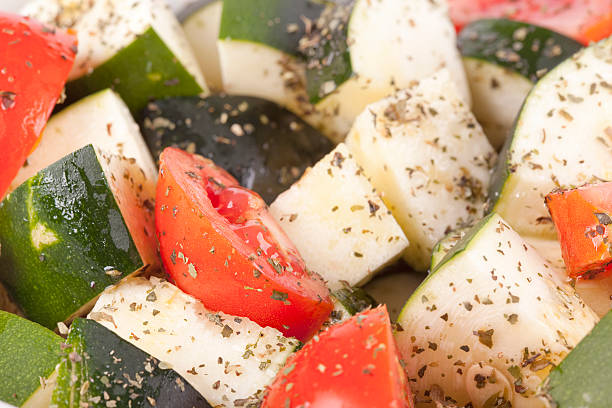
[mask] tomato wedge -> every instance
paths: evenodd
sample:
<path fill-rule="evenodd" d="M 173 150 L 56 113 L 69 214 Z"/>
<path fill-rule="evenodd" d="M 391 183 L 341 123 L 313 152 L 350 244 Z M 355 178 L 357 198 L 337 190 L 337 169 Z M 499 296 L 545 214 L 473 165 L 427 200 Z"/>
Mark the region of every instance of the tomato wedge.
<path fill-rule="evenodd" d="M 573 278 L 579 277 L 588 278 L 598 275 L 603 277 L 602 272 L 609 273 L 612 263 L 612 182 L 588 185 L 574 189 L 553 191 L 546 198 L 546 203 L 557 231 L 561 246 L 563 257 L 569 276 Z"/>
<path fill-rule="evenodd" d="M 66 80 L 73 65 L 77 49 L 77 39 L 72 34 L 48 28 L 33 20 L 13 14 L 0 13 L 0 147 L 0 199 L 4 196 L 10 184 L 30 153 L 35 147 L 45 125 L 57 101 L 60 97 Z"/>
<path fill-rule="evenodd" d="M 267 206 L 259 195 L 239 185 L 235 179 L 208 159 L 173 148 L 166 148 L 160 156 L 160 173 L 156 196 L 156 228 L 160 246 L 160 252 L 165 269 L 181 289 L 202 301 L 207 308 L 249 318 L 261 325 L 275 327 L 286 335 L 306 340 L 316 333 L 333 308 L 327 287 L 319 276 L 308 272 L 298 252 L 268 212 Z"/>
<path fill-rule="evenodd" d="M 404 408 L 413 406 L 413 399 L 400 363 L 386 307 L 384 306 L 365 311 L 338 325 L 333 326 L 313 339 L 289 359 L 269 389 L 261 408 L 295 407 L 324 408 L 372 408 Z"/>
<path fill-rule="evenodd" d="M 458 30 L 474 20 L 485 18 L 507 18 L 543 26 L 572 38 L 586 45 L 593 41 L 597 41 L 612 35 L 612 2 L 608 0 L 449 0 L 451 18 Z"/>

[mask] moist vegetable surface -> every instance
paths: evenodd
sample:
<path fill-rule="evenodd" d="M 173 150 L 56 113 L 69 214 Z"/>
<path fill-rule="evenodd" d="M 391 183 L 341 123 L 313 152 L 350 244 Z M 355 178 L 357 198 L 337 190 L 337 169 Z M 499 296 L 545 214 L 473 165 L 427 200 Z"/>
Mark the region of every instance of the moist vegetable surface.
<path fill-rule="evenodd" d="M 0 12 L 0 408 L 611 408 L 612 267 L 612 4 L 609 0 L 196 0 L 32 0 L 23 3 L 20 15 Z"/>

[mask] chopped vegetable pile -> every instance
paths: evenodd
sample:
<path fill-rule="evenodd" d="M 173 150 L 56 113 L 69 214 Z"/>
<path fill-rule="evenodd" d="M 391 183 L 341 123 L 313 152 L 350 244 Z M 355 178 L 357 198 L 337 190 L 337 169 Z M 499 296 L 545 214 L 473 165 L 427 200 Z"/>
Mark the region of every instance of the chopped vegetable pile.
<path fill-rule="evenodd" d="M 185 7 L 173 0 L 30 0 L 16 15 L 0 11 L 0 374 L 0 407 L 52 408 L 372 408 L 612 408 L 612 231 L 612 3 L 607 0 L 198 0 Z"/>

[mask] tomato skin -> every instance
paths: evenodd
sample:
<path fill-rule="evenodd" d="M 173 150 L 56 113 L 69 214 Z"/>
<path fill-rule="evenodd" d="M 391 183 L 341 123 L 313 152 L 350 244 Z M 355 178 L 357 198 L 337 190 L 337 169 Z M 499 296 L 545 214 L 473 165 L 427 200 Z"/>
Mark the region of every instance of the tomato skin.
<path fill-rule="evenodd" d="M 450 13 L 451 19 L 458 30 L 474 20 L 485 18 L 506 18 L 538 25 L 551 29 L 574 39 L 586 45 L 593 41 L 598 41 L 612 34 L 612 2 L 608 0 L 449 0 Z"/>
<path fill-rule="evenodd" d="M 261 325 L 275 327 L 286 335 L 306 340 L 316 333 L 333 308 L 328 289 L 320 277 L 308 273 L 298 253 L 269 215 L 266 204 L 257 194 L 240 187 L 235 179 L 208 159 L 173 148 L 166 148 L 160 156 L 160 174 L 156 195 L 156 228 L 160 246 L 160 252 L 165 269 L 181 289 L 202 301 L 207 308 L 238 316 L 247 317 Z M 224 202 L 231 202 L 230 206 L 220 207 Z"/>
<path fill-rule="evenodd" d="M 296 407 L 321 408 L 413 408 L 413 398 L 398 356 L 386 307 L 384 306 L 365 311 L 340 324 L 333 326 L 313 339 L 289 359 L 270 387 L 263 401 L 262 408 Z"/>
<path fill-rule="evenodd" d="M 546 197 L 546 203 L 558 233 L 563 257 L 569 276 L 575 278 L 580 276 L 584 278 L 593 277 L 604 272 L 608 273 L 612 262 L 612 242 L 609 242 L 612 231 L 612 182 L 590 185 L 568 190 L 554 191 Z"/>
<path fill-rule="evenodd" d="M 75 60 L 77 41 L 73 34 L 45 28 L 39 23 L 28 18 L 6 13 L 0 13 L 0 147 L 0 161 L 2 165 L 0 172 L 0 199 L 4 196 L 10 184 L 29 154 L 35 147 L 45 125 L 63 89 L 64 85 Z"/>

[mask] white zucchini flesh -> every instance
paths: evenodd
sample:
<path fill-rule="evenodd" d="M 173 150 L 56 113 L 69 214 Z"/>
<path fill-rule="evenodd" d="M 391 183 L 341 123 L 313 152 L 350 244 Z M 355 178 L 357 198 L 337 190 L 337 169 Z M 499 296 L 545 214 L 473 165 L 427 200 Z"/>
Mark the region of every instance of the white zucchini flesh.
<path fill-rule="evenodd" d="M 69 76 L 69 80 L 76 79 L 88 73 L 111 58 L 120 50 L 135 41 L 139 35 L 152 28 L 174 55 L 202 88 L 207 92 L 205 81 L 180 25 L 171 9 L 161 0 L 98 0 L 93 2 L 86 0 L 67 1 L 63 0 L 35 0 L 22 8 L 22 14 L 28 15 L 46 23 L 62 27 L 69 27 L 75 29 L 78 35 L 78 51 L 73 69 Z"/>
<path fill-rule="evenodd" d="M 50 406 L 52 399 L 52 395 L 55 388 L 57 376 L 57 368 L 49 377 L 45 379 L 41 379 L 41 385 L 28 399 L 20 408 L 47 408 Z M 3 408 L 2 402 L 0 400 L 0 408 Z M 10 407 L 8 404 L 5 406 Z"/>
<path fill-rule="evenodd" d="M 277 330 L 269 327 L 263 328 L 246 318 L 231 316 L 218 312 L 210 312 L 198 301 L 167 282 L 154 277 L 149 280 L 142 278 L 130 278 L 113 287 L 108 288 L 100 297 L 89 316 L 131 343 L 160 360 L 177 372 L 207 399 L 212 406 L 233 407 L 236 401 L 258 396 L 273 379 L 289 355 L 293 353 L 300 341 L 290 338 L 286 338 Z"/>
<path fill-rule="evenodd" d="M 311 168 L 288 190 L 277 197 L 270 207 L 271 213 L 297 248 L 309 269 L 321 275 L 332 290 L 340 289 L 346 281 L 351 287 L 366 283 L 377 271 L 398 258 L 409 244 L 401 229 L 345 145 L 340 144 Z"/>
<path fill-rule="evenodd" d="M 219 91 L 223 90 L 223 85 L 217 43 L 223 4 L 222 0 L 216 0 L 204 6 L 186 19 L 182 24 L 187 40 L 191 47 L 208 86 L 213 91 Z"/>
<path fill-rule="evenodd" d="M 544 203 L 544 197 L 555 188 L 561 186 L 579 185 L 601 179 L 612 180 L 612 64 L 612 38 L 608 38 L 581 51 L 559 65 L 540 80 L 529 94 L 521 111 L 509 149 L 506 178 L 493 209 L 501 215 L 522 235 L 532 235 L 554 239 L 556 234 L 552 222 L 542 222 L 550 218 Z"/>
<path fill-rule="evenodd" d="M 385 0 L 379 1 L 357 0 L 349 22 L 348 33 L 348 40 L 351 62 L 354 72 L 371 80 L 373 84 L 388 86 L 391 82 L 400 88 L 408 87 L 412 81 L 428 77 L 443 67 L 449 70 L 450 77 L 455 84 L 462 100 L 470 105 L 470 95 L 460 55 L 456 45 L 456 37 L 455 30 L 448 16 L 448 9 L 445 1 L 435 0 Z"/>
<path fill-rule="evenodd" d="M 65 109 L 51 118 L 47 124 L 40 143 L 34 152 L 28 157 L 26 165 L 21 168 L 11 187 L 15 188 L 44 168 L 65 156 L 89 144 L 94 145 L 112 191 L 141 257 L 147 263 L 154 266 L 159 264 L 156 248 L 155 230 L 153 216 L 153 209 L 157 176 L 157 169 L 138 127 L 121 98 L 111 90 L 104 90 L 83 99 Z"/>
<path fill-rule="evenodd" d="M 335 142 L 343 141 L 355 119 L 366 106 L 411 85 L 413 81 L 428 77 L 442 68 L 446 68 L 456 86 L 462 100 L 469 106 L 471 99 L 466 77 L 459 52 L 456 46 L 455 30 L 448 17 L 446 2 L 423 0 L 387 0 L 379 1 L 357 0 L 350 17 L 348 29 L 348 41 L 351 64 L 354 75 L 314 106 L 319 114 L 319 128 Z M 428 42 L 418 41 L 426 37 Z"/>
<path fill-rule="evenodd" d="M 496 154 L 467 106 L 462 100 L 447 72 L 443 70 L 433 76 L 416 83 L 411 87 L 367 107 L 356 120 L 347 138 L 346 143 L 358 162 L 363 168 L 404 231 L 410 243 L 404 257 L 409 264 L 418 270 L 426 270 L 429 266 L 433 247 L 447 232 L 461 227 L 482 216 L 485 197 L 489 181 L 489 171 Z"/>
<path fill-rule="evenodd" d="M 415 292 L 406 304 L 398 320 L 401 330 L 395 334 L 398 346 L 407 364 L 408 375 L 413 381 L 412 388 L 419 398 L 436 384 L 461 407 L 471 401 L 475 408 L 482 408 L 490 397 L 498 393 L 518 408 L 530 408 L 544 406 L 536 395 L 539 386 L 551 368 L 550 363 L 557 365 L 598 321 L 598 317 L 579 297 L 565 279 L 564 274 L 551 266 L 530 246 L 496 213 L 479 222 L 461 244 L 465 245 L 463 251 L 451 252 Z M 514 386 L 520 377 L 520 387 Z"/>
<path fill-rule="evenodd" d="M 612 309 L 612 275 L 607 277 L 592 279 L 579 279 L 574 282 L 573 285 L 577 293 L 586 305 L 588 306 L 601 318 Z M 566 274 L 564 262 L 562 258 L 560 245 L 557 240 L 547 239 L 535 237 L 523 237 L 528 244 L 532 246 L 545 261 L 552 267 L 557 269 L 559 274 Z M 438 263 L 451 250 L 454 245 L 448 245 L 452 239 L 452 234 L 444 238 L 449 240 L 436 247 L 440 252 L 435 256 Z M 432 260 L 432 270 L 434 265 Z"/>
<path fill-rule="evenodd" d="M 294 57 L 268 45 L 247 41 L 227 39 L 219 39 L 217 43 L 224 91 L 231 95 L 241 95 L 257 97 L 275 102 L 293 112 L 311 124 L 316 125 L 316 118 L 311 117 L 313 108 L 307 101 L 304 85 L 305 81 L 305 65 Z"/>
<path fill-rule="evenodd" d="M 612 276 L 598 277 L 594 279 L 577 279 L 573 284 L 577 293 L 588 306 L 601 318 L 612 309 Z M 530 243 L 546 261 L 558 269 L 564 274 L 566 274 L 559 241 L 551 239 L 532 237 L 526 237 L 525 240 Z"/>
<path fill-rule="evenodd" d="M 480 123 L 492 146 L 497 150 L 501 149 L 512 128 L 515 119 L 527 95 L 534 85 L 530 80 L 511 70 L 480 59 L 464 57 L 463 61 L 473 101 L 473 111 L 476 118 Z"/>

